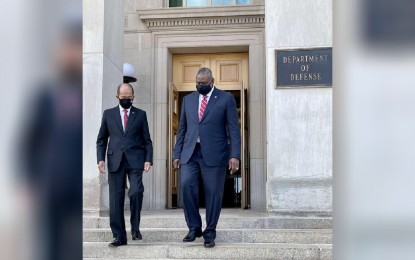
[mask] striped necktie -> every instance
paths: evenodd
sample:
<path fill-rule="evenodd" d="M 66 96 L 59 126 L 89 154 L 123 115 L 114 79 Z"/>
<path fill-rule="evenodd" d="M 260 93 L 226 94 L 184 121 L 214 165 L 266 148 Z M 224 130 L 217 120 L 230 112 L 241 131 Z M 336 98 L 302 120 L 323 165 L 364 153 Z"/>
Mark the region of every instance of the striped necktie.
<path fill-rule="evenodd" d="M 202 120 L 204 112 L 206 108 L 207 104 L 207 95 L 204 95 L 202 101 L 200 108 L 199 115 L 199 123 Z"/>

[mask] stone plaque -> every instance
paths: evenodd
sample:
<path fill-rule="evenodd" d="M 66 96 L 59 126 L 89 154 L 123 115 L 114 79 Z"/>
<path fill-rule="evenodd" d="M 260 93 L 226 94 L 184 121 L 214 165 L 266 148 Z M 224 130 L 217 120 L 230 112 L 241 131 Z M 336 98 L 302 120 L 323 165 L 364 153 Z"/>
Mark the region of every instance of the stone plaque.
<path fill-rule="evenodd" d="M 277 88 L 290 87 L 327 87 L 332 86 L 332 48 L 314 48 L 312 49 L 308 49 L 276 50 L 276 66 Z"/>

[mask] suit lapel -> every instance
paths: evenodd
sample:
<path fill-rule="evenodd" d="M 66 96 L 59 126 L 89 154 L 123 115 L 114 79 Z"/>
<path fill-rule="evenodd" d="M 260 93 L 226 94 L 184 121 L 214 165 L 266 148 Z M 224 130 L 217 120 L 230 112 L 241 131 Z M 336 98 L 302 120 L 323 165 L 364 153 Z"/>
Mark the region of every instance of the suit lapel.
<path fill-rule="evenodd" d="M 203 115 L 201 122 L 205 119 L 207 115 L 212 109 L 219 98 L 219 90 L 218 92 L 216 86 L 210 97 L 206 108 Z"/>
<path fill-rule="evenodd" d="M 136 117 L 137 112 L 135 108 L 136 107 L 131 107 L 130 112 L 128 119 L 128 120 L 125 132 L 126 133 L 129 129 L 133 122 Z"/>
<path fill-rule="evenodd" d="M 113 115 L 115 119 L 116 124 L 119 129 L 122 132 L 120 133 L 124 133 L 122 125 L 121 117 L 120 112 L 119 106 L 118 106 L 114 108 L 114 112 L 113 114 L 115 115 Z"/>

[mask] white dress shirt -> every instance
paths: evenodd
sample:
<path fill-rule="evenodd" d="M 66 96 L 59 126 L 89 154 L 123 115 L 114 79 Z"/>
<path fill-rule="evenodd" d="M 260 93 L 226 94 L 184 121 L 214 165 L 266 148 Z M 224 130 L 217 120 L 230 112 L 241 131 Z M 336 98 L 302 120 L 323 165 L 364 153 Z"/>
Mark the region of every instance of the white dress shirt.
<path fill-rule="evenodd" d="M 201 105 L 204 95 L 200 94 L 199 94 L 199 98 L 198 113 L 199 116 L 200 110 Z M 214 89 L 214 85 L 211 90 L 207 95 L 207 104 L 208 104 L 210 97 Z M 198 136 L 197 143 L 200 143 L 200 139 Z M 207 105 L 206 106 L 207 108 Z"/>
<path fill-rule="evenodd" d="M 201 104 L 204 96 L 201 94 L 199 94 L 199 101 L 198 110 L 198 114 L 199 116 L 200 108 Z M 214 88 L 213 86 L 211 90 L 207 95 L 207 102 L 208 104 L 211 95 L 214 89 Z"/>

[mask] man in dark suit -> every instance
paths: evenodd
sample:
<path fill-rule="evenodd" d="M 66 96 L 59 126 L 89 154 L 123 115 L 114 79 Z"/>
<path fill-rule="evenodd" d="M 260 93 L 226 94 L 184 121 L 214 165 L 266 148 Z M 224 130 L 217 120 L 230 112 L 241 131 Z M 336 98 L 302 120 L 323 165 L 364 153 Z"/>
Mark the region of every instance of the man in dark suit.
<path fill-rule="evenodd" d="M 97 140 L 97 158 L 99 171 L 105 174 L 105 156 L 107 153 L 109 176 L 108 174 L 110 205 L 110 226 L 115 240 L 108 246 L 115 247 L 127 244 L 124 215 L 124 205 L 126 181 L 126 175 L 128 176 L 130 187 L 128 193 L 130 199 L 131 219 L 131 231 L 133 240 L 141 240 L 142 236 L 139 229 L 140 218 L 140 214 L 142 206 L 144 187 L 142 181 L 142 177 L 143 171 L 148 172 L 152 164 L 153 151 L 146 114 L 144 111 L 132 106 L 134 95 L 134 89 L 129 83 L 123 83 L 118 86 L 117 97 L 119 101 L 119 105 L 113 108 L 105 110 L 103 116 Z"/>
<path fill-rule="evenodd" d="M 198 72 L 196 78 L 196 87 L 197 91 L 185 96 L 183 100 L 180 120 L 175 149 L 173 165 L 175 169 L 181 167 L 181 190 L 183 198 L 184 212 L 189 232 L 182 241 L 190 242 L 203 235 L 205 247 L 215 247 L 216 229 L 221 209 L 226 171 L 226 166 L 233 173 L 238 171 L 241 151 L 241 139 L 235 99 L 231 94 L 215 88 L 211 70 L 207 68 L 201 68 Z M 202 223 L 199 211 L 198 189 L 199 185 L 199 176 L 202 177 L 206 203 L 206 227 L 202 234 Z"/>

